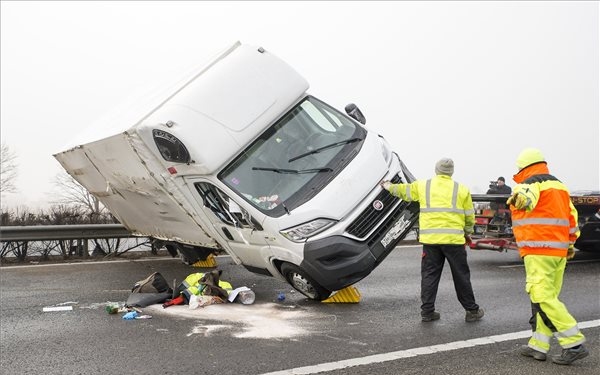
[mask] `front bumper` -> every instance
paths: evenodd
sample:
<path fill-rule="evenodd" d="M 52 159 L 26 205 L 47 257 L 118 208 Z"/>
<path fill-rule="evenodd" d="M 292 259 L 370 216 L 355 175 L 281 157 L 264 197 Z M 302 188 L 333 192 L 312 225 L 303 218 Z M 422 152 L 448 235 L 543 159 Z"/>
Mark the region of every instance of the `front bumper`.
<path fill-rule="evenodd" d="M 389 214 L 369 237 L 362 241 L 358 241 L 341 235 L 333 236 L 319 240 L 307 242 L 304 248 L 304 259 L 301 265 L 318 284 L 331 291 L 340 290 L 361 280 L 376 268 L 408 233 L 418 218 L 419 207 L 417 203 L 401 201 Z"/>

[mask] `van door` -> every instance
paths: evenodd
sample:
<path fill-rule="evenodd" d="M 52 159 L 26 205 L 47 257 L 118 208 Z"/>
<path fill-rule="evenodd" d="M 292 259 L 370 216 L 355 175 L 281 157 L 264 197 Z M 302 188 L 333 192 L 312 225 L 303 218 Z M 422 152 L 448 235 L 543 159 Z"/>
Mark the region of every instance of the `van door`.
<path fill-rule="evenodd" d="M 220 189 L 209 181 L 197 181 L 187 181 L 195 198 L 217 232 L 223 241 L 226 241 L 233 252 L 231 255 L 253 272 L 271 274 L 266 271 L 268 262 L 263 255 L 264 249 L 269 247 L 261 223 L 264 218 L 251 217 L 247 211 Z"/>

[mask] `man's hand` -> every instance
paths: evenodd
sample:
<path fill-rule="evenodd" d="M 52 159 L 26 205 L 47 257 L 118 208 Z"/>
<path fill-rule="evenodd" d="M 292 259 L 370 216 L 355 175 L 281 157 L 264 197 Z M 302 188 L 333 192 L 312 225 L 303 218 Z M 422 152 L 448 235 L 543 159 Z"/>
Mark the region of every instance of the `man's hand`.
<path fill-rule="evenodd" d="M 517 193 L 513 193 L 508 199 L 506 202 L 507 205 L 512 205 L 517 209 L 526 209 L 529 204 L 529 200 L 525 197 L 525 195 Z"/>
<path fill-rule="evenodd" d="M 574 247 L 573 245 L 569 245 L 569 247 L 567 253 L 566 259 L 569 260 L 573 259 L 575 255 Z"/>
<path fill-rule="evenodd" d="M 466 244 L 467 245 L 470 247 L 472 243 L 472 239 L 470 235 L 469 234 L 465 234 L 464 236 Z"/>
<path fill-rule="evenodd" d="M 380 184 L 380 186 L 384 189 L 389 191 L 390 185 L 391 187 L 391 182 L 387 181 L 381 181 Z"/>

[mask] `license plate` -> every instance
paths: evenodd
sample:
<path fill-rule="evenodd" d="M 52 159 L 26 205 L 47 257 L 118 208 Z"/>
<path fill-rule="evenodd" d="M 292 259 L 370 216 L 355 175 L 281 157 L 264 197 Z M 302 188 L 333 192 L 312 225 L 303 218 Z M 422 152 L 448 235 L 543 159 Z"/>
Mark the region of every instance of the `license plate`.
<path fill-rule="evenodd" d="M 404 216 L 399 219 L 387 233 L 381 241 L 381 244 L 386 247 L 393 241 L 399 237 L 403 232 L 410 224 L 410 221 L 405 219 Z"/>

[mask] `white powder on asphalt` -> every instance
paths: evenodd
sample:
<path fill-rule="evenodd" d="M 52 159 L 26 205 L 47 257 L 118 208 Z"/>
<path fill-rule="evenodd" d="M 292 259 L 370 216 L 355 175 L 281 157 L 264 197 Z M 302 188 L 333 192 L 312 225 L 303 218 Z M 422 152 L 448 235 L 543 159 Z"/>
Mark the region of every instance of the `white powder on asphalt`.
<path fill-rule="evenodd" d="M 259 338 L 266 339 L 291 338 L 308 334 L 308 323 L 315 318 L 315 314 L 293 308 L 284 307 L 272 303 L 245 305 L 234 303 L 228 304 L 218 304 L 192 309 L 187 305 L 181 305 L 171 306 L 165 309 L 159 304 L 149 306 L 143 309 L 145 314 L 162 314 L 197 320 L 203 320 L 202 324 L 196 325 L 188 335 L 195 334 L 208 335 L 214 331 L 227 329 L 231 331 L 232 336 L 240 338 Z M 204 321 L 212 321 L 216 324 L 205 324 Z"/>

